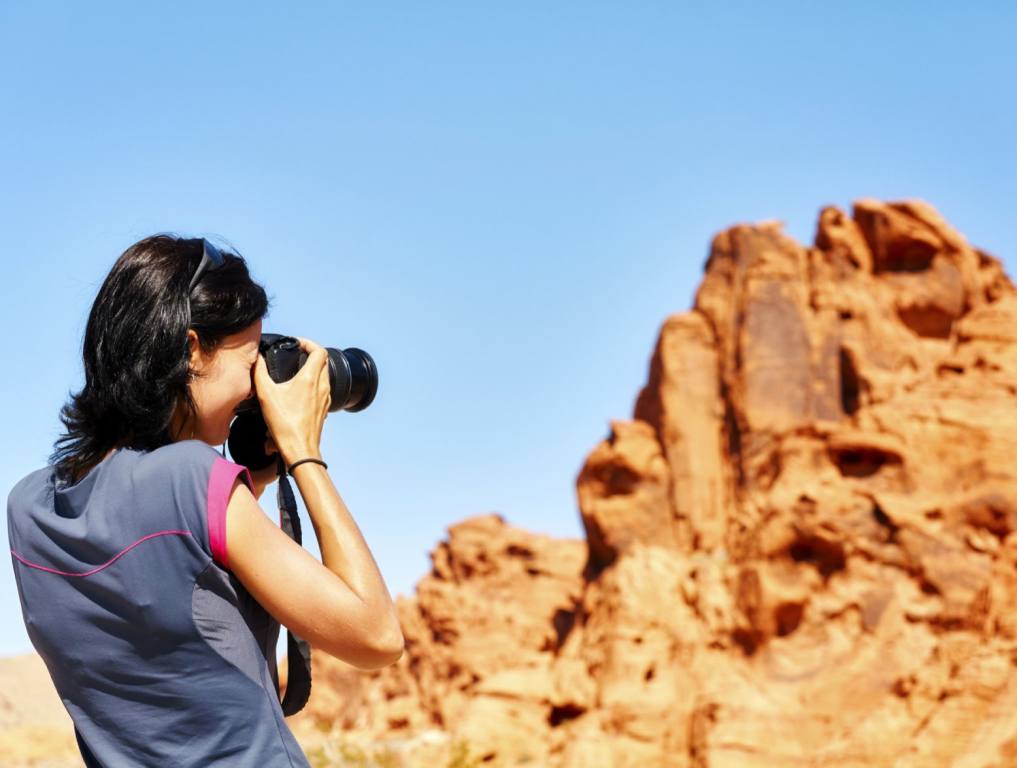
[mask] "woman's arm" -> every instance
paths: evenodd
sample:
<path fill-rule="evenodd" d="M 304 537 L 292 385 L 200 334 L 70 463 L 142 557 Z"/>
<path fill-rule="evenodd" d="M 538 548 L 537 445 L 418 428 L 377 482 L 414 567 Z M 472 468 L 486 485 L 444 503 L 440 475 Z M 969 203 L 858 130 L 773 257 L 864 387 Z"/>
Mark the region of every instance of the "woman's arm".
<path fill-rule="evenodd" d="M 323 466 L 305 462 L 293 474 L 316 532 L 323 561 L 319 562 L 267 518 L 249 489 L 236 481 L 227 506 L 226 541 L 229 565 L 236 576 L 269 613 L 312 645 L 364 669 L 375 669 L 395 662 L 402 654 L 404 641 L 394 605 L 369 548 Z M 271 380 L 263 354 L 255 363 L 254 379 L 259 402 L 272 438 L 287 467 L 304 458 L 320 458 L 320 437 L 332 398 L 327 350 L 314 342 L 297 337 L 308 358 L 294 377 L 280 384 Z"/>
<path fill-rule="evenodd" d="M 364 539 L 322 466 L 303 463 L 294 473 L 318 537 L 323 563 L 297 544 L 266 516 L 249 489 L 239 478 L 235 482 L 227 507 L 226 542 L 230 569 L 253 596 L 275 619 L 314 646 L 361 669 L 376 669 L 395 663 L 402 655 L 404 641 L 398 617 L 382 577 Z"/>

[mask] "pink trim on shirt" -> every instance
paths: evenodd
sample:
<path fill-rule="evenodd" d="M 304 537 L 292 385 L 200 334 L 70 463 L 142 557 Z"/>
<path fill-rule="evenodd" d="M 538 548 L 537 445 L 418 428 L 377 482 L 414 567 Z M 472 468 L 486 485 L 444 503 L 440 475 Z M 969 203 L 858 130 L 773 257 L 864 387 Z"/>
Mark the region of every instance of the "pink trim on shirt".
<path fill-rule="evenodd" d="M 253 492 L 253 480 L 247 467 L 230 461 L 222 457 L 216 457 L 210 473 L 207 494 L 207 516 L 210 548 L 214 559 L 224 568 L 229 567 L 226 537 L 226 514 L 229 497 L 236 477 L 243 471 L 246 475 L 246 482 Z"/>
<path fill-rule="evenodd" d="M 159 536 L 170 535 L 192 535 L 191 531 L 177 530 L 167 530 L 147 535 L 136 541 L 125 548 L 103 565 L 97 567 L 85 572 L 66 572 L 43 566 L 28 561 L 14 550 L 10 550 L 12 555 L 19 561 L 25 565 L 34 568 L 59 575 L 75 577 L 82 577 L 89 576 L 109 566 L 127 552 L 145 541 Z"/>

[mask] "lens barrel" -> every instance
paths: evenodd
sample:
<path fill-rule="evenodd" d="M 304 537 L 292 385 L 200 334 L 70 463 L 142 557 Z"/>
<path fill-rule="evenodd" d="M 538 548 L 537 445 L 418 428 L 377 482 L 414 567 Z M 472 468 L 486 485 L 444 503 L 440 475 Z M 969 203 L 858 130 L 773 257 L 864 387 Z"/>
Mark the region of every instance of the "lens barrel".
<path fill-rule="evenodd" d="M 333 348 L 326 348 L 328 352 L 332 401 L 329 410 L 333 412 L 339 410 L 354 412 L 361 411 L 370 405 L 376 395 L 378 383 L 377 371 L 373 358 L 366 352 L 358 348 L 351 347 L 344 350 Z"/>
<path fill-rule="evenodd" d="M 343 411 L 356 412 L 366 409 L 373 401 L 378 389 L 378 372 L 373 358 L 364 350 L 353 347 L 342 349 L 327 347 L 331 401 L 329 412 Z M 308 355 L 299 347 L 299 340 L 293 337 L 266 333 L 261 336 L 259 348 L 265 359 L 268 372 L 273 381 L 281 383 L 294 377 L 306 362 Z M 260 411 L 256 395 L 242 402 L 236 409 L 237 413 Z"/>

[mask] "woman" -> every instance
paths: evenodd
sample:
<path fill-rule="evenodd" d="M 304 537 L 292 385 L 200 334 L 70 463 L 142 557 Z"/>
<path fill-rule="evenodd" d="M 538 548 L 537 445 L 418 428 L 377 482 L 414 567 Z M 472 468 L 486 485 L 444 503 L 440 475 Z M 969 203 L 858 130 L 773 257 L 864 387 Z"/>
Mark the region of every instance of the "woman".
<path fill-rule="evenodd" d="M 140 240 L 121 255 L 99 290 L 89 316 L 83 346 L 85 385 L 61 410 L 66 433 L 57 440 L 48 466 L 28 474 L 12 489 L 8 501 L 8 526 L 13 563 L 26 629 L 72 719 L 85 766 L 308 766 L 285 722 L 277 695 L 275 652 L 280 623 L 321 650 L 366 670 L 387 666 L 401 657 L 403 639 L 394 607 L 375 561 L 322 463 L 318 444 L 330 400 L 326 350 L 309 340 L 299 339 L 309 358 L 294 378 L 279 385 L 270 378 L 258 345 L 269 302 L 238 254 L 222 254 L 205 240 L 159 235 Z M 256 393 L 270 433 L 265 450 L 279 453 L 296 481 L 318 538 L 323 562 L 318 562 L 263 513 L 257 500 L 275 474 L 275 467 L 255 473 L 222 457 L 212 446 L 225 443 L 237 404 Z"/>

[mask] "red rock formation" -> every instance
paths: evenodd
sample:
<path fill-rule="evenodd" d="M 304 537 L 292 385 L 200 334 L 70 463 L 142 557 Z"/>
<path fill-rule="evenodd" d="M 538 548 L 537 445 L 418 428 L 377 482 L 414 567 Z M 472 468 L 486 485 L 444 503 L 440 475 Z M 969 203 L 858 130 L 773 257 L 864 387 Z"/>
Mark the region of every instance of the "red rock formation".
<path fill-rule="evenodd" d="M 799 246 L 774 223 L 736 226 L 716 236 L 693 309 L 665 321 L 632 420 L 612 422 L 610 436 L 592 451 L 576 482 L 587 542 L 550 540 L 512 528 L 493 515 L 471 519 L 451 527 L 414 599 L 399 601 L 408 651 L 394 668 L 362 675 L 317 653 L 312 704 L 291 722 L 307 741 L 329 728 L 408 749 L 433 730 L 468 739 L 474 753 L 502 765 L 770 768 L 774 766 L 1017 766 L 1017 295 L 997 259 L 970 246 L 925 203 L 862 201 L 851 212 L 823 209 L 813 247 Z"/>
<path fill-rule="evenodd" d="M 465 740 L 486 755 L 529 756 L 544 765 L 548 759 L 555 707 L 566 705 L 577 686 L 590 684 L 585 669 L 570 670 L 568 664 L 555 664 L 557 648 L 572 626 L 583 583 L 580 577 L 587 551 L 581 540 L 555 540 L 510 527 L 498 515 L 484 515 L 451 526 L 448 540 L 433 550 L 433 571 L 418 584 L 415 598 L 397 600 L 408 647 L 399 664 L 375 673 L 361 673 L 322 653 L 314 653 L 312 696 L 307 708 L 289 722 L 309 752 L 320 740 L 321 731 L 341 730 L 400 747 L 407 736 L 439 729 Z"/>

